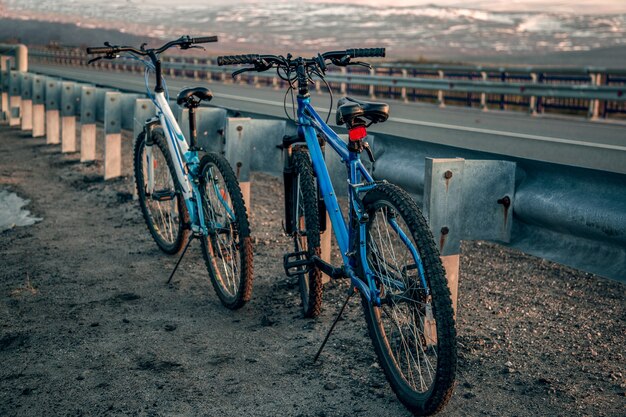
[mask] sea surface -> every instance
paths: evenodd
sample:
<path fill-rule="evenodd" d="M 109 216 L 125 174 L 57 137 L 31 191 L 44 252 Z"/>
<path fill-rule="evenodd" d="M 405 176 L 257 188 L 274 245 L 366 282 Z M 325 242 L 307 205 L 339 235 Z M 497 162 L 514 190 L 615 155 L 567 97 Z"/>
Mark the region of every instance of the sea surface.
<path fill-rule="evenodd" d="M 624 47 L 626 43 L 626 2 L 606 1 L 606 7 L 596 6 L 588 0 L 568 2 L 554 1 L 490 2 L 479 0 L 438 2 L 439 6 L 401 0 L 376 2 L 355 0 L 335 1 L 331 3 L 235 0 L 226 2 L 190 0 L 181 2 L 156 0 L 0 0 L 0 17 L 45 20 L 78 24 L 82 27 L 111 28 L 138 35 L 160 38 L 170 38 L 183 34 L 202 35 L 217 34 L 225 48 L 238 52 L 311 52 L 350 47 L 387 47 L 390 55 L 399 58 L 468 56 L 545 54 L 568 51 L 588 51 L 600 48 Z M 458 4 L 471 5 L 462 8 Z"/>

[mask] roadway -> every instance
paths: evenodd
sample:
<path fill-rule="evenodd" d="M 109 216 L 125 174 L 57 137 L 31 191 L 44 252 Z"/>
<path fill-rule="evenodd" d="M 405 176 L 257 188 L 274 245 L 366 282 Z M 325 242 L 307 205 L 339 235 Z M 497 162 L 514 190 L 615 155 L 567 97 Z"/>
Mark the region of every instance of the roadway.
<path fill-rule="evenodd" d="M 478 110 L 452 106 L 441 109 L 430 104 L 410 103 L 384 99 L 391 104 L 391 117 L 386 123 L 370 127 L 371 132 L 401 137 L 448 146 L 521 158 L 626 174 L 626 124 L 601 122 L 570 117 L 532 116 L 521 113 L 498 111 L 483 112 Z M 284 91 L 233 83 L 226 84 L 212 82 L 210 87 L 214 94 L 213 104 L 243 113 L 276 117 L 285 117 L 283 106 Z M 138 74 L 107 71 L 78 67 L 31 64 L 30 70 L 38 73 L 115 88 L 125 91 L 145 93 L 144 77 Z M 174 96 L 184 87 L 203 83 L 189 79 L 166 77 L 171 95 Z M 324 115 L 328 105 L 327 96 L 312 96 L 319 104 L 320 113 Z"/>

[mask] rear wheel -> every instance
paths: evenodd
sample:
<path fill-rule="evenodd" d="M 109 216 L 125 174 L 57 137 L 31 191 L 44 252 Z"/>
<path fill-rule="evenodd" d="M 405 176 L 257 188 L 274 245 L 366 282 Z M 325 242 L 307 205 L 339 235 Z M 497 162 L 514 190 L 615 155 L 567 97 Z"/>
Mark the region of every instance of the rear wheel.
<path fill-rule="evenodd" d="M 185 205 L 176 176 L 174 168 L 162 130 L 155 128 L 147 139 L 145 133 L 141 133 L 136 140 L 134 152 L 134 172 L 139 203 L 149 231 L 155 241 L 161 250 L 169 254 L 177 254 L 187 240 L 190 232 L 186 225 L 188 217 Z"/>
<path fill-rule="evenodd" d="M 227 308 L 234 309 L 241 308 L 251 298 L 253 281 L 253 250 L 250 235 L 250 229 L 243 197 L 237 180 L 229 164 L 224 157 L 210 152 L 202 158 L 200 165 L 200 192 L 202 199 L 205 220 L 209 234 L 206 239 L 202 239 L 202 250 L 206 265 L 214 288 L 221 301 Z"/>
<path fill-rule="evenodd" d="M 366 261 L 375 276 L 376 283 L 380 291 L 381 307 L 363 298 L 363 305 L 370 335 L 380 363 L 391 386 L 402 403 L 415 415 L 428 415 L 436 413 L 444 407 L 453 392 L 457 364 L 456 335 L 450 295 L 445 276 L 431 232 L 419 210 L 409 195 L 399 188 L 390 184 L 383 184 L 368 193 L 363 200 L 368 217 L 366 226 L 367 256 Z M 405 237 L 419 253 L 426 283 L 425 288 L 420 278 L 419 266 L 405 242 Z"/>
<path fill-rule="evenodd" d="M 306 252 L 308 259 L 315 255 L 320 256 L 321 252 L 320 243 L 320 229 L 318 209 L 317 194 L 313 172 L 308 152 L 303 148 L 294 148 L 292 159 L 295 170 L 293 200 L 294 198 L 294 220 L 295 226 L 293 235 L 295 252 Z M 321 270 L 312 264 L 309 271 L 298 275 L 298 279 L 304 317 L 317 317 L 321 311 L 323 286 Z"/>

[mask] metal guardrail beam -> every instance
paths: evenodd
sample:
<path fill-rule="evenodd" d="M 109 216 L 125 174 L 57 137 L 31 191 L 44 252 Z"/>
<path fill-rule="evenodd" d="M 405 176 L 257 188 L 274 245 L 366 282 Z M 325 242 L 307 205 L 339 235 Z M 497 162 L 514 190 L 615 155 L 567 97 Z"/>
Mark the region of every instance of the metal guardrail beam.
<path fill-rule="evenodd" d="M 622 102 L 626 102 L 626 86 L 610 86 L 593 84 L 590 77 L 589 83 L 581 84 L 558 84 L 531 82 L 499 82 L 482 80 L 462 80 L 451 78 L 429 78 L 402 76 L 391 76 L 349 73 L 328 72 L 326 78 L 328 82 L 344 84 L 437 91 L 486 94 L 512 95 L 526 97 L 538 97 L 571 99 L 600 100 Z M 183 62 L 163 61 L 163 69 L 172 70 L 221 74 L 228 74 L 232 73 L 232 68 Z M 429 65 L 427 66 L 412 66 L 411 68 L 426 68 L 434 70 L 457 70 L 483 72 L 495 71 L 496 67 L 479 67 Z M 586 75 L 609 70 L 597 67 L 586 67 L 575 69 L 552 69 L 551 72 L 558 73 L 568 72 Z M 540 67 L 536 68 L 528 67 L 520 72 L 532 74 L 548 72 L 548 68 Z M 272 71 L 262 73 L 254 73 L 254 77 L 269 79 L 277 78 Z M 44 51 L 33 51 L 33 55 L 44 57 L 58 57 L 55 53 Z M 140 68 L 141 64 L 129 59 L 121 61 L 123 65 L 135 68 Z M 626 74 L 626 70 L 610 70 L 615 73 Z M 81 55 L 67 57 L 71 59 L 84 59 Z M 508 72 L 504 67 L 497 67 L 499 71 Z"/>

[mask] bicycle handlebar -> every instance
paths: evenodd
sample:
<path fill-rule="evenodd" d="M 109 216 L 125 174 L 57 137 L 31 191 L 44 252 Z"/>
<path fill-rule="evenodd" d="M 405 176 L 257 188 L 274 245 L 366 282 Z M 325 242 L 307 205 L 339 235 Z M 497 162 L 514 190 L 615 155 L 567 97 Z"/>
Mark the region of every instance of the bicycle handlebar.
<path fill-rule="evenodd" d="M 90 47 L 86 48 L 87 54 L 112 55 L 122 52 L 130 52 L 139 55 L 146 56 L 152 53 L 159 54 L 174 46 L 179 46 L 183 49 L 187 49 L 194 44 L 217 42 L 219 37 L 215 36 L 211 36 L 194 38 L 187 36 L 182 36 L 181 38 L 167 43 L 159 48 L 149 49 L 144 49 L 143 46 L 139 49 L 127 46 L 112 46 L 105 43 L 106 47 Z"/>
<path fill-rule="evenodd" d="M 354 48 L 341 51 L 332 51 L 323 53 L 314 58 L 309 59 L 299 58 L 292 58 L 289 54 L 287 57 L 272 55 L 247 54 L 241 55 L 219 56 L 216 61 L 219 66 L 230 65 L 244 65 L 248 64 L 256 66 L 254 68 L 244 69 L 236 71 L 234 75 L 244 71 L 257 71 L 261 72 L 271 69 L 275 64 L 280 67 L 295 67 L 302 64 L 307 65 L 316 65 L 325 68 L 324 61 L 329 60 L 334 64 L 339 66 L 356 65 L 369 65 L 361 62 L 350 62 L 350 58 L 367 57 L 385 57 L 385 48 Z"/>

